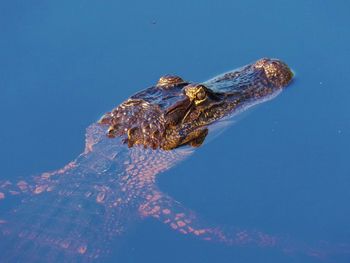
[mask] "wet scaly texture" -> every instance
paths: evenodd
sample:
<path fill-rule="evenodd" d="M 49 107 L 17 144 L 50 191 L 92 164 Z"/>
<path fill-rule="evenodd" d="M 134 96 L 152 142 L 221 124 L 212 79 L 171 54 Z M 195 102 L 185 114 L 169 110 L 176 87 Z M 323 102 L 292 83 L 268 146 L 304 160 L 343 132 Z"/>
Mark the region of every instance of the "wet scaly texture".
<path fill-rule="evenodd" d="M 239 70 L 233 71 L 203 83 L 190 83 L 177 76 L 168 75 L 161 77 L 156 85 L 136 94 L 103 117 L 99 123 L 109 124 L 108 136 L 112 138 L 122 136 L 129 147 L 138 144 L 155 149 L 159 148 L 169 150 L 188 144 L 198 146 L 204 141 L 208 127 L 217 121 L 234 114 L 240 110 L 269 99 L 280 92 L 292 79 L 292 73 L 286 64 L 278 60 L 262 59 Z"/>

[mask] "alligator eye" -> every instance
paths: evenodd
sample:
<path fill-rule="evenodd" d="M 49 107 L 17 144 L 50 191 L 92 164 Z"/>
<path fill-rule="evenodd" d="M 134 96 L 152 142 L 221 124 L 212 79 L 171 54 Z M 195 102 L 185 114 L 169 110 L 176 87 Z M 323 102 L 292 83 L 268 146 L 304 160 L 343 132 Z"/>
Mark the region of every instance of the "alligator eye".
<path fill-rule="evenodd" d="M 208 89 L 203 85 L 196 85 L 190 84 L 192 85 L 189 85 L 184 88 L 184 92 L 187 97 L 197 105 L 205 101 L 207 98 Z"/>
<path fill-rule="evenodd" d="M 174 75 L 164 75 L 166 76 L 162 76 L 157 83 L 157 85 L 156 86 L 161 88 L 164 89 L 168 89 L 173 87 L 177 85 L 185 83 L 185 82 L 181 77 Z"/>
<path fill-rule="evenodd" d="M 197 87 L 198 89 L 196 95 L 196 99 L 200 101 L 203 101 L 206 97 L 206 92 L 204 86 L 199 86 Z"/>

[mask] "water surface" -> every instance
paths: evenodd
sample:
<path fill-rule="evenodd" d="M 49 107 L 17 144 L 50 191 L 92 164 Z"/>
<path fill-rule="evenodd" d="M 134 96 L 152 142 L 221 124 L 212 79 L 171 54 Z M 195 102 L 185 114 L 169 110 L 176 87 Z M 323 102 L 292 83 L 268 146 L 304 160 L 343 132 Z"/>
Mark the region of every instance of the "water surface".
<path fill-rule="evenodd" d="M 348 160 L 350 145 L 349 99 L 349 35 L 348 1 L 340 1 L 323 3 L 312 1 L 230 1 L 190 3 L 186 1 L 149 1 L 142 3 L 97 2 L 93 1 L 28 2 L 14 1 L 0 3 L 0 88 L 0 116 L 2 124 L 0 132 L 1 180 L 27 176 L 59 168 L 77 156 L 83 149 L 85 128 L 106 112 L 135 92 L 151 85 L 163 74 L 174 73 L 193 81 L 203 81 L 217 74 L 243 65 L 262 57 L 275 57 L 285 60 L 296 72 L 296 78 L 292 86 L 276 99 L 255 109 L 216 139 L 200 148 L 190 159 L 159 177 L 160 188 L 210 221 L 222 225 L 234 225 L 288 235 L 298 240 L 325 240 L 331 243 L 350 242 L 349 226 L 350 210 L 348 205 L 350 185 Z M 230 248 L 191 239 L 171 231 L 165 226 L 149 220 L 138 226 L 126 237 L 123 251 L 111 255 L 110 262 L 217 262 L 314 262 L 309 258 L 297 259 L 271 250 Z"/>

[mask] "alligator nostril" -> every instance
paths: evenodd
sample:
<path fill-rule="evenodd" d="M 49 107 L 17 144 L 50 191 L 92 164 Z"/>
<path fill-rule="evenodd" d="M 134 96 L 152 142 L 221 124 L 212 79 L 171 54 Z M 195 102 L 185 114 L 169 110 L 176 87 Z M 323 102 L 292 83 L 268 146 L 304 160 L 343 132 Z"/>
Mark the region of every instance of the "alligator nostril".
<path fill-rule="evenodd" d="M 293 73 L 289 67 L 283 62 L 279 60 L 275 59 L 269 59 L 265 58 L 259 60 L 254 64 L 255 68 L 260 68 L 264 69 L 264 71 L 270 83 L 272 83 L 275 87 L 280 88 L 287 86 L 289 84 L 293 77 Z"/>

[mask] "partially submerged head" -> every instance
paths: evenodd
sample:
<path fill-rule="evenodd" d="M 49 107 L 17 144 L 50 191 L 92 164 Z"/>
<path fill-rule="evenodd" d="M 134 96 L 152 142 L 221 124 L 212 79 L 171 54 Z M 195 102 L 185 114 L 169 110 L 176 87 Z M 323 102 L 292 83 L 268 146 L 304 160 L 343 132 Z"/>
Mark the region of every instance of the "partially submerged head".
<path fill-rule="evenodd" d="M 202 144 L 208 132 L 208 128 L 213 124 L 218 121 L 231 116 L 251 106 L 273 98 L 292 81 L 293 74 L 287 65 L 279 60 L 271 59 L 261 59 L 254 63 L 241 68 L 218 76 L 204 83 L 190 83 L 177 76 L 168 75 L 161 77 L 157 84 L 132 96 L 112 111 L 104 115 L 99 122 L 104 125 L 108 125 L 108 136 L 112 138 L 119 136 L 123 137 L 125 142 L 131 147 L 135 145 L 141 145 L 155 149 L 170 150 L 185 145 L 198 146 Z"/>

